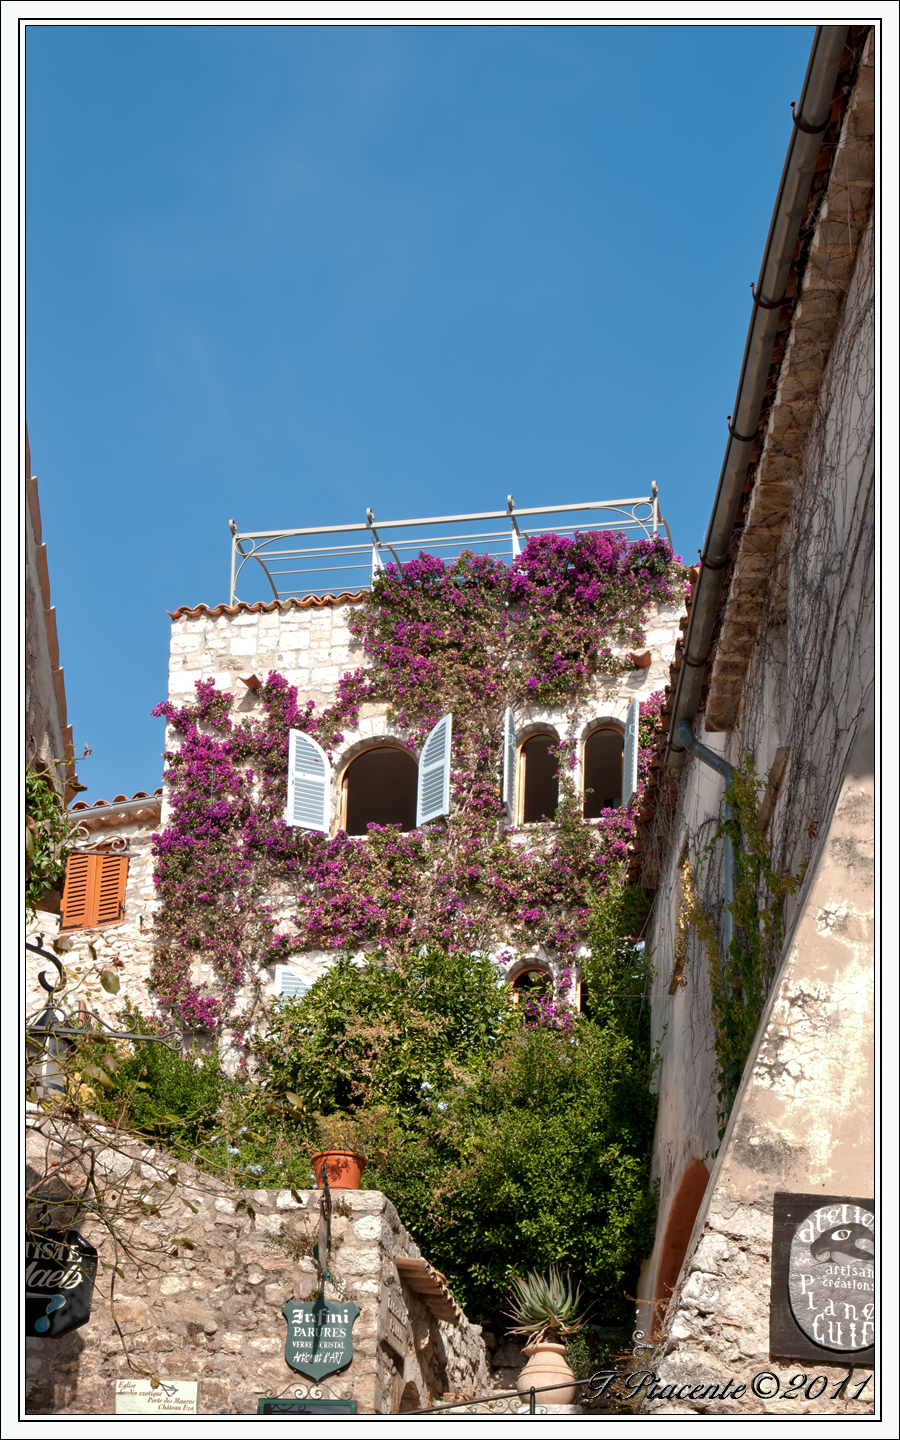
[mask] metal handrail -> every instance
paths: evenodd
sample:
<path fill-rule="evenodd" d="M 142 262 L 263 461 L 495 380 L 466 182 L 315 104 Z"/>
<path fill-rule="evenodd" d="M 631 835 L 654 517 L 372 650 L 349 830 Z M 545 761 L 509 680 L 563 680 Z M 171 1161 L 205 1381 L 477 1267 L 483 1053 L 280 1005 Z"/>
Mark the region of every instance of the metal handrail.
<path fill-rule="evenodd" d="M 603 512 L 610 517 L 581 525 L 565 524 L 553 528 L 552 533 L 569 535 L 579 531 L 636 530 L 651 539 L 662 525 L 671 544 L 670 529 L 659 511 L 658 488 L 654 481 L 649 496 L 548 506 L 517 508 L 511 495 L 504 510 L 376 522 L 370 508 L 365 522 L 291 529 L 239 532 L 233 519 L 229 523 L 231 534 L 231 563 L 230 604 L 238 603 L 237 585 L 249 560 L 261 566 L 276 601 L 304 593 L 302 587 L 286 587 L 279 582 L 293 576 L 339 576 L 361 571 L 374 575 L 383 564 L 382 552 L 387 552 L 399 566 L 402 562 L 398 552 L 416 553 L 427 545 L 430 554 L 437 550 L 459 551 L 476 546 L 482 554 L 517 556 L 529 536 L 518 524 L 524 517 L 570 516 Z M 379 531 L 400 531 L 433 526 L 460 527 L 453 533 L 430 536 L 408 535 L 394 537 L 390 544 L 380 538 Z M 274 549 L 279 543 L 317 537 L 354 536 L 367 534 L 366 542 L 296 544 Z M 507 520 L 510 529 L 485 530 L 469 533 L 463 527 L 493 520 Z M 548 533 L 550 526 L 528 526 L 530 534 Z M 339 581 L 320 585 L 319 589 L 347 589 Z M 273 568 L 273 562 L 286 562 L 287 568 Z M 358 590 L 366 585 L 359 578 L 353 582 Z M 370 562 L 358 563 L 363 555 L 369 554 Z"/>
<path fill-rule="evenodd" d="M 583 1391 L 586 1386 L 595 1391 L 594 1381 L 607 1378 L 608 1372 L 598 1372 L 593 1375 L 580 1380 L 576 1378 L 539 1387 L 531 1386 L 526 1391 L 512 1390 L 500 1390 L 451 1402 L 447 1402 L 393 1415 L 391 1419 L 406 1419 L 427 1414 L 457 1410 L 479 1405 L 494 1405 L 499 1409 L 501 1401 L 513 1400 L 529 1405 L 529 1413 L 533 1414 L 538 1413 L 536 1409 L 536 1396 L 550 1391 L 567 1390 L 574 1385 Z M 591 1399 L 590 1395 L 581 1397 Z"/>

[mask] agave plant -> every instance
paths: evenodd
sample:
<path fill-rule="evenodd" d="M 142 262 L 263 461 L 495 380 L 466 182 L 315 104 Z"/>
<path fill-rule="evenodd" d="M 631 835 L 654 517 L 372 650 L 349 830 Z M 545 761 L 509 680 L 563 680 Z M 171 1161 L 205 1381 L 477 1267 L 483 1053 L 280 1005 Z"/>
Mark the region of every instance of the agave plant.
<path fill-rule="evenodd" d="M 517 1323 L 510 1329 L 512 1334 L 528 1335 L 533 1343 L 543 1343 L 549 1338 L 575 1334 L 585 1327 L 587 1315 L 582 1303 L 581 1286 L 577 1286 L 573 1295 L 570 1273 L 564 1278 L 554 1264 L 547 1274 L 532 1271 L 525 1278 L 513 1275 L 511 1282 L 510 1308 L 505 1313 Z"/>

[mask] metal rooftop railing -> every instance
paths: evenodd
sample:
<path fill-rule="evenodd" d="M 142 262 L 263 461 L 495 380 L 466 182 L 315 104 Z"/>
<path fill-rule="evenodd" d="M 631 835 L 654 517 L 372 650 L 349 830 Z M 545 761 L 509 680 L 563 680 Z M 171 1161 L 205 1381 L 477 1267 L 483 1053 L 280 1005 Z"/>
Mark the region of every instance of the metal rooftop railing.
<path fill-rule="evenodd" d="M 232 535 L 230 602 L 244 601 L 256 590 L 251 575 L 279 601 L 314 592 L 323 593 L 365 588 L 376 573 L 392 560 L 399 566 L 422 551 L 449 559 L 464 550 L 513 561 L 530 536 L 551 533 L 570 536 L 577 531 L 636 531 L 649 539 L 663 527 L 671 544 L 668 526 L 660 513 L 657 486 L 653 482 L 650 496 L 542 507 L 517 508 L 509 495 L 506 510 L 403 520 L 375 521 L 372 509 L 367 510 L 367 522 L 325 527 L 239 532 L 233 520 L 229 522 Z M 558 517 L 558 524 L 535 523 L 539 517 Z M 504 529 L 484 528 L 490 521 L 505 521 Z M 419 534 L 424 527 L 441 527 L 440 533 Z M 586 518 L 592 513 L 599 514 L 595 521 Z"/>

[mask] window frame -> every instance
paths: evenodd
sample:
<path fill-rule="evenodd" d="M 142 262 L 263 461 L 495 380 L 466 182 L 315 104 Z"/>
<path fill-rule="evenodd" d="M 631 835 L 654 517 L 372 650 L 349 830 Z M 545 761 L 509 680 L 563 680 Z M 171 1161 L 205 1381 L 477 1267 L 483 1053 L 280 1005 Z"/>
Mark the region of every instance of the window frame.
<path fill-rule="evenodd" d="M 592 737 L 602 731 L 614 731 L 621 739 L 623 744 L 621 785 L 624 791 L 624 763 L 626 732 L 625 725 L 615 717 L 610 716 L 599 718 L 589 723 L 582 733 L 579 758 L 579 788 L 581 803 L 581 817 L 584 823 L 595 826 L 600 820 L 601 816 L 589 817 L 585 816 L 584 812 L 587 799 L 586 790 L 586 748 Z M 621 802 L 619 807 L 614 808 L 625 809 Z M 624 800 L 624 793 L 619 800 Z"/>
<path fill-rule="evenodd" d="M 515 790 L 515 822 L 517 826 L 544 826 L 556 824 L 555 818 L 544 819 L 536 821 L 526 821 L 524 817 L 527 762 L 524 752 L 527 745 L 533 740 L 545 738 L 557 745 L 562 741 L 560 736 L 550 725 L 540 725 L 530 728 L 517 742 Z M 557 806 L 559 802 L 559 781 L 557 777 Z"/>

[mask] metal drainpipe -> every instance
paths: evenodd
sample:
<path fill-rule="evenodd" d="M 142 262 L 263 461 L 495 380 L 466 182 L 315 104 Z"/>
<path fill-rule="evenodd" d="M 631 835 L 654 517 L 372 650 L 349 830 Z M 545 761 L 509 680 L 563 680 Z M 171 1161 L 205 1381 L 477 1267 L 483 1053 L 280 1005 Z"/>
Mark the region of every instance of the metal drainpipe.
<path fill-rule="evenodd" d="M 702 762 L 722 775 L 726 783 L 726 823 L 732 819 L 731 807 L 727 799 L 727 788 L 734 778 L 734 767 L 695 737 L 691 725 L 683 719 L 678 725 L 678 738 L 683 748 Z M 725 928 L 724 953 L 726 957 L 733 935 L 733 916 L 730 908 L 734 900 L 734 858 L 731 837 L 727 833 L 725 847 L 725 896 L 724 900 Z"/>
<path fill-rule="evenodd" d="M 665 761 L 671 769 L 683 765 L 685 750 L 694 750 L 681 742 L 681 724 L 688 721 L 692 736 L 733 530 L 751 452 L 757 433 L 784 292 L 824 130 L 828 123 L 834 87 L 848 32 L 848 26 L 823 26 L 816 29 L 762 261 L 718 488 L 708 528 L 684 646 L 684 662 L 678 674 Z"/>

